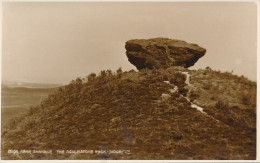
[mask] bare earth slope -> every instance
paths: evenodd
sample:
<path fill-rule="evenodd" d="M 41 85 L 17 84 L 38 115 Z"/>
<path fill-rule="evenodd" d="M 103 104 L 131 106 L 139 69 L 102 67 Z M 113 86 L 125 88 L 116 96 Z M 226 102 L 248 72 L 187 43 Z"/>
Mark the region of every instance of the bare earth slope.
<path fill-rule="evenodd" d="M 97 77 L 93 74 L 88 76 L 88 81 L 79 78 L 52 94 L 38 106 L 30 109 L 26 116 L 22 116 L 11 121 L 2 136 L 2 159 L 9 159 L 176 159 L 180 160 L 195 159 L 236 159 L 256 159 L 256 83 L 229 73 L 220 73 L 209 69 L 205 70 L 192 71 L 184 68 L 172 67 L 165 69 L 149 70 L 143 69 L 138 72 L 133 71 L 112 73 L 111 71 L 102 71 Z M 85 154 L 79 153 L 61 154 L 56 152 L 57 149 L 72 150 L 130 150 L 128 154 Z M 8 154 L 8 149 L 52 150 L 52 154 Z"/>

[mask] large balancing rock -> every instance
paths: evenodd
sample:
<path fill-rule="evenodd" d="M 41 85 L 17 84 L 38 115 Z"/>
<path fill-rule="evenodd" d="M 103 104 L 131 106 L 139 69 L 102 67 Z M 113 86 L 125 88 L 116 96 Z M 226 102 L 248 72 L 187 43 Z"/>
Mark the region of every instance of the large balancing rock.
<path fill-rule="evenodd" d="M 200 58 L 205 54 L 206 50 L 196 44 L 190 44 L 184 41 L 174 39 L 162 38 L 155 38 L 151 39 L 136 39 L 127 41 L 125 47 L 127 51 L 126 52 L 129 62 L 135 65 L 138 70 L 146 68 L 152 69 L 155 68 L 167 68 L 173 66 L 182 66 L 186 68 L 194 65 L 198 60 Z"/>

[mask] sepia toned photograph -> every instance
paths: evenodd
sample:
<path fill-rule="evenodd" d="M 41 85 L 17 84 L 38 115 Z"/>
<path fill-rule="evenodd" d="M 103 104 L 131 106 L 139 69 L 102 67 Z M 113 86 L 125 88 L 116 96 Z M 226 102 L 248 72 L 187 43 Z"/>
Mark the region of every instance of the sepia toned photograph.
<path fill-rule="evenodd" d="M 95 1 L 89 2 L 31 2 L 3 1 L 2 6 L 2 51 L 1 74 L 1 160 L 126 160 L 238 160 L 257 161 L 257 112 L 257 3 L 253 1 L 237 2 L 208 2 L 178 2 L 174 1 L 162 2 L 157 1 L 149 2 L 118 1 L 114 2 Z"/>

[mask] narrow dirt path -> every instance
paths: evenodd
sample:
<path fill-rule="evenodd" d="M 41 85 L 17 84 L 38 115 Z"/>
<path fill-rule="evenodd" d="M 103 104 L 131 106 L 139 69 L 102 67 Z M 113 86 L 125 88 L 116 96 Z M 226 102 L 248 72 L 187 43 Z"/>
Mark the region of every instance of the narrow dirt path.
<path fill-rule="evenodd" d="M 220 121 L 209 115 L 205 112 L 202 110 L 205 110 L 201 107 L 191 102 L 189 98 L 182 95 L 181 96 L 183 97 L 188 101 L 191 103 L 191 107 L 194 108 L 202 113 L 207 116 L 211 118 L 212 119 L 213 119 L 219 123 Z M 195 87 L 191 84 L 190 83 L 190 77 L 191 75 L 187 72 L 181 72 L 181 73 L 186 75 L 186 79 L 185 82 L 187 85 L 188 86 L 192 88 L 193 88 Z M 175 87 L 173 89 L 169 89 L 169 92 L 172 93 L 178 92 L 178 88 L 179 87 L 175 86 L 168 81 L 163 81 L 163 82 L 173 86 Z M 163 93 L 161 97 L 162 97 L 162 100 L 168 100 L 166 99 L 170 98 L 170 94 L 166 93 Z"/>

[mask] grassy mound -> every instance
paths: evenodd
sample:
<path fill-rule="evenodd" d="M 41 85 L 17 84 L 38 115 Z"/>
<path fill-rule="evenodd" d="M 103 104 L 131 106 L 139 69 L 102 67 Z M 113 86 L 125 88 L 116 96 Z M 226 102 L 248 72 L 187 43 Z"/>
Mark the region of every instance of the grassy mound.
<path fill-rule="evenodd" d="M 9 159 L 186 159 L 256 159 L 256 83 L 229 73 L 222 73 L 208 69 L 204 70 L 192 71 L 182 68 L 172 67 L 167 69 L 147 70 L 123 72 L 120 68 L 115 74 L 109 70 L 100 72 L 98 76 L 92 73 L 83 79 L 79 78 L 69 84 L 59 89 L 42 102 L 40 106 L 31 108 L 27 114 L 11 120 L 2 135 L 2 159 Z M 60 149 L 65 150 L 126 150 L 131 152 L 126 154 L 99 153 L 91 154 L 70 153 L 62 154 L 55 152 Z M 9 149 L 26 150 L 52 150 L 52 154 L 29 154 L 23 153 L 18 154 L 8 153 Z M 205 114 L 191 107 L 191 102 L 204 108 Z M 189 72 L 191 87 L 185 83 L 187 76 L 182 73 L 184 71 Z M 178 91 L 172 93 L 168 90 L 178 87 Z M 162 94 L 171 95 L 166 98 L 162 98 Z"/>

